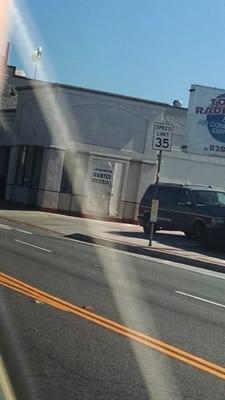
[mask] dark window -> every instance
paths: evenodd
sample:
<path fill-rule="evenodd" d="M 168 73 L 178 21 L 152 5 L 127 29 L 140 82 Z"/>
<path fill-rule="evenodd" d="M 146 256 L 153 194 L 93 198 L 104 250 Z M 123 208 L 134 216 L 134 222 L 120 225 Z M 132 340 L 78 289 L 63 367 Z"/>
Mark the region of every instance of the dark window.
<path fill-rule="evenodd" d="M 4 176 L 5 181 L 7 178 L 8 166 L 9 156 L 10 148 L 6 146 L 0 146 L 0 178 L 3 178 Z"/>
<path fill-rule="evenodd" d="M 159 206 L 167 208 L 168 206 L 169 208 L 171 207 L 175 204 L 177 193 L 177 188 L 175 187 L 167 187 L 159 186 L 158 188 L 158 192 Z"/>
<path fill-rule="evenodd" d="M 19 149 L 17 169 L 16 178 L 16 185 L 20 185 L 34 188 L 38 188 L 39 184 L 42 164 L 43 156 L 43 148 L 36 146 L 20 146 Z"/>
<path fill-rule="evenodd" d="M 180 189 L 177 202 L 178 205 L 186 205 L 186 203 L 191 203 L 192 201 L 192 197 L 190 191 L 187 189 Z"/>
<path fill-rule="evenodd" d="M 8 167 L 10 152 L 10 148 L 6 146 L 0 146 L 0 199 L 4 199 L 5 195 L 6 184 L 7 180 L 8 172 Z"/>
<path fill-rule="evenodd" d="M 225 193 L 223 192 L 210 191 L 202 190 L 195 190 L 197 191 L 193 191 L 193 195 L 198 206 L 199 205 L 216 205 L 214 206 L 221 205 L 225 206 Z"/>
<path fill-rule="evenodd" d="M 65 155 L 63 170 L 61 182 L 61 185 L 60 192 L 72 194 L 73 192 L 73 182 L 72 182 L 74 174 L 75 166 L 75 155 L 69 152 L 66 152 Z"/>

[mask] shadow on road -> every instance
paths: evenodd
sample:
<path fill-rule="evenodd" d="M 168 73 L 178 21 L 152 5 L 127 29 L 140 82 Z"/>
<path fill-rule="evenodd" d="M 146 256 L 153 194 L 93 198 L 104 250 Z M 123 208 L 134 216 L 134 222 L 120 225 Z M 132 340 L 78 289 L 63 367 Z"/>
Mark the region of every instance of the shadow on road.
<path fill-rule="evenodd" d="M 147 256 L 152 257 L 158 259 L 166 260 L 206 269 L 222 273 L 225 273 L 225 266 L 217 264 L 216 262 L 212 260 L 210 262 L 210 257 L 215 257 L 224 260 L 224 255 L 221 254 L 220 257 L 217 253 L 213 253 L 208 250 L 203 251 L 197 251 L 203 256 L 199 258 L 194 258 L 192 253 L 188 256 L 188 251 L 192 251 L 186 247 L 179 249 L 174 249 L 174 252 L 165 252 L 163 246 L 159 251 L 155 249 L 150 247 L 146 247 L 139 245 L 130 244 L 112 240 L 93 236 L 80 233 L 73 233 L 75 234 L 65 235 L 65 237 L 83 242 L 96 244 L 107 248 L 111 248 L 128 252 Z M 184 249 L 187 250 L 186 256 L 184 254 Z M 207 260 L 204 260 L 204 255 L 208 257 Z M 126 232 L 123 232 L 125 237 Z M 184 240 L 187 241 L 187 240 L 184 236 Z M 157 236 L 163 234 L 156 234 Z M 116 232 L 114 232 L 116 236 Z"/>
<path fill-rule="evenodd" d="M 224 260 L 225 256 L 225 251 L 223 243 L 218 243 L 212 242 L 208 244 L 202 244 L 193 239 L 188 239 L 183 235 L 179 233 L 166 233 L 165 231 L 161 231 L 154 234 L 153 240 L 158 243 L 167 247 L 160 246 L 160 250 L 168 249 L 168 247 L 174 247 L 174 250 L 178 253 L 186 251 L 192 252 L 196 252 L 200 254 L 205 255 L 209 257 L 213 257 L 218 258 Z M 132 238 L 143 239 L 143 241 L 148 240 L 149 236 L 143 232 L 127 231 L 108 231 L 107 233 L 111 235 L 127 237 Z"/>

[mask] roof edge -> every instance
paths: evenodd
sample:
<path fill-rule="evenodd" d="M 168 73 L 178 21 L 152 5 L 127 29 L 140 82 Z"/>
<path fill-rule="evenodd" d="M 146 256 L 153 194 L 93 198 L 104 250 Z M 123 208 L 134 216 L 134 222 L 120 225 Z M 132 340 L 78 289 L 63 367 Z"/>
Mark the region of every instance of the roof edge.
<path fill-rule="evenodd" d="M 186 110 L 188 109 L 184 107 L 175 107 L 171 104 L 157 101 L 151 100 L 130 96 L 113 93 L 105 91 L 101 91 L 96 89 L 92 89 L 76 86 L 64 84 L 47 82 L 41 81 L 37 81 L 37 85 L 32 79 L 30 80 L 34 83 L 32 85 L 28 85 L 20 87 L 17 87 L 18 92 L 23 91 L 30 90 L 43 89 L 47 87 L 60 88 L 70 89 L 85 92 L 107 96 L 124 99 L 124 100 L 128 100 L 141 102 L 147 104 L 154 104 L 159 106 L 168 107 L 175 109 L 179 109 Z"/>

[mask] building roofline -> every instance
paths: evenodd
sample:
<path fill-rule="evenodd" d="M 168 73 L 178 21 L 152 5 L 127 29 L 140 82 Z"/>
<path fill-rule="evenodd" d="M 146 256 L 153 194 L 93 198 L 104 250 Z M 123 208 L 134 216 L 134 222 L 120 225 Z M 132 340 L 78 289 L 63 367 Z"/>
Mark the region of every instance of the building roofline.
<path fill-rule="evenodd" d="M 39 80 L 35 80 L 31 78 L 18 75 L 15 74 L 16 70 L 16 66 L 8 65 L 8 67 L 13 69 L 13 74 L 16 78 L 21 79 L 28 81 L 28 85 L 16 87 L 16 90 L 19 91 L 32 90 L 37 88 L 40 89 L 48 87 L 48 86 L 56 88 L 62 88 L 76 90 L 81 92 L 85 92 L 107 96 L 126 100 L 142 102 L 142 103 L 149 104 L 158 105 L 158 106 L 174 108 L 178 109 L 187 110 L 187 108 L 183 107 L 175 107 L 171 104 L 152 100 L 150 100 L 133 96 L 130 96 L 104 91 L 76 86 L 61 83 L 49 82 Z"/>
<path fill-rule="evenodd" d="M 7 68 L 9 68 L 13 70 L 13 77 L 24 80 L 28 81 L 28 83 L 30 82 L 34 82 L 34 80 L 33 79 L 26 76 L 18 75 L 16 73 L 17 69 L 16 66 L 11 65 L 7 65 Z M 43 83 L 43 84 L 46 82 L 37 80 L 37 82 Z M 26 85 L 29 86 L 29 85 L 30 84 Z"/>
<path fill-rule="evenodd" d="M 75 90 L 82 92 L 84 92 L 101 95 L 118 98 L 126 100 L 135 101 L 141 102 L 147 104 L 152 104 L 160 106 L 174 108 L 178 109 L 187 110 L 187 108 L 181 107 L 175 107 L 169 103 L 165 103 L 146 99 L 130 96 L 124 95 L 92 89 L 76 86 L 65 84 L 40 81 L 34 81 L 33 79 L 27 78 L 26 79 L 31 81 L 32 83 L 33 84 L 15 88 L 19 91 L 23 91 L 37 89 L 43 89 L 47 87 L 60 88 L 70 89 Z M 37 84 L 34 83 L 37 82 Z"/>

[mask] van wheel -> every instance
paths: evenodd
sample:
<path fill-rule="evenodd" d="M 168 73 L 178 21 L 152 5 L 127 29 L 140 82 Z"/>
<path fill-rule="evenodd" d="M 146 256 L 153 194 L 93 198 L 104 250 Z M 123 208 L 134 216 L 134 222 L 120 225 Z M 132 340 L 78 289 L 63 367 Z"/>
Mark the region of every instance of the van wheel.
<path fill-rule="evenodd" d="M 147 214 L 144 216 L 143 225 L 143 229 L 145 234 L 149 234 L 150 232 L 150 216 L 151 215 Z"/>
<path fill-rule="evenodd" d="M 198 242 L 199 241 L 201 243 L 207 243 L 207 239 L 208 239 L 207 235 L 207 231 L 206 227 L 203 223 L 199 222 L 200 223 L 196 223 L 194 227 L 194 235 Z"/>

